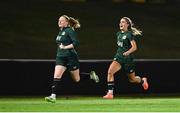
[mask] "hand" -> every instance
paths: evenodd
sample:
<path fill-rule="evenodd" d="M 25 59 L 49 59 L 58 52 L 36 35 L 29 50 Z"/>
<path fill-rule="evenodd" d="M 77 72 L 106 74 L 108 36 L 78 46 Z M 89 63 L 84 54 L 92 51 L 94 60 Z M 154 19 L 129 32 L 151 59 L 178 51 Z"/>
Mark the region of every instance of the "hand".
<path fill-rule="evenodd" d="M 65 49 L 65 47 L 62 43 L 59 45 L 60 49 Z"/>
<path fill-rule="evenodd" d="M 123 53 L 124 56 L 128 56 L 130 53 L 127 51 Z"/>

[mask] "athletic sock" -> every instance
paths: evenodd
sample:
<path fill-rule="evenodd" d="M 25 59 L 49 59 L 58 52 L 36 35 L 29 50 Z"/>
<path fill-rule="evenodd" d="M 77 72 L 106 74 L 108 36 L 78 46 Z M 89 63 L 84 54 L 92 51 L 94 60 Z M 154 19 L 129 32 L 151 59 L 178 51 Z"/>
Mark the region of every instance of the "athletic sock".
<path fill-rule="evenodd" d="M 51 96 L 52 98 L 56 98 L 56 94 L 53 94 L 52 92 Z"/>
<path fill-rule="evenodd" d="M 144 80 L 139 76 L 134 77 L 137 79 L 139 79 L 140 82 L 138 83 L 143 84 L 144 82 Z"/>
<path fill-rule="evenodd" d="M 107 86 L 108 84 L 108 92 L 113 94 L 114 86 L 114 81 L 110 81 L 112 82 L 108 82 Z"/>
<path fill-rule="evenodd" d="M 143 84 L 144 82 L 144 81 L 141 77 L 141 82 L 139 83 Z"/>
<path fill-rule="evenodd" d="M 90 73 L 80 73 L 80 77 L 83 81 L 84 80 L 90 79 Z"/>
<path fill-rule="evenodd" d="M 57 92 L 58 87 L 58 83 L 59 83 L 61 79 L 55 78 L 54 77 L 52 88 L 51 86 L 52 90 L 52 94 L 56 94 Z"/>

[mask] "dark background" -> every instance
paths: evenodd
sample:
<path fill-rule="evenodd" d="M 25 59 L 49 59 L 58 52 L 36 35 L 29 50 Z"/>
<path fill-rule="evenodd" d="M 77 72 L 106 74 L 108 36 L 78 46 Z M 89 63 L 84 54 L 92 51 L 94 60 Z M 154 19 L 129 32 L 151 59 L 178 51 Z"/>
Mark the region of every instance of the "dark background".
<path fill-rule="evenodd" d="M 55 62 L 54 61 L 32 60 L 5 60 L 0 62 L 1 75 L 0 84 L 0 95 L 41 95 L 48 96 L 51 92 L 51 86 L 53 79 L 54 66 Z M 142 77 L 147 77 L 149 84 L 149 89 L 145 92 L 140 84 L 133 84 L 129 82 L 126 74 L 122 71 L 116 72 L 115 81 L 115 95 L 132 94 L 145 94 L 143 95 L 150 94 L 180 94 L 180 78 L 178 73 L 179 71 L 180 59 L 179 61 L 167 60 L 156 61 L 150 60 L 143 61 L 141 60 L 136 60 L 136 74 Z M 107 76 L 107 71 L 111 61 L 89 61 L 81 61 L 80 66 L 80 72 L 89 72 L 93 69 L 99 75 L 100 81 L 97 85 L 94 81 L 87 79 L 82 79 L 79 83 L 75 83 L 70 76 L 69 72 L 65 72 L 61 80 L 62 81 L 57 94 L 60 95 L 95 95 L 102 96 L 106 94 L 107 88 L 107 82 L 106 84 Z"/>
<path fill-rule="evenodd" d="M 136 2 L 144 0 L 61 0 L 1 0 L 0 3 L 0 74 L 0 95 L 46 95 L 50 94 L 50 87 L 52 82 L 55 62 L 54 60 L 45 60 L 48 59 L 54 59 L 56 55 L 56 47 L 55 40 L 59 29 L 57 25 L 58 18 L 64 14 L 80 19 L 79 20 L 83 27 L 78 30 L 78 39 L 80 40 L 80 44 L 78 51 L 80 59 L 112 59 L 116 50 L 116 33 L 119 29 L 118 25 L 121 17 L 126 16 L 130 17 L 138 28 L 140 28 L 143 32 L 143 37 L 138 40 L 138 51 L 136 54 L 136 70 L 138 75 L 144 75 L 149 78 L 150 88 L 148 91 L 144 91 L 140 85 L 134 85 L 129 83 L 126 75 L 121 71 L 117 73 L 116 82 L 115 94 L 140 93 L 146 94 L 159 93 L 180 93 L 179 69 L 180 61 L 178 60 L 180 57 L 179 31 L 180 21 L 180 0 L 147 0 L 144 2 Z M 104 60 L 102 63 L 101 60 L 97 60 L 98 62 L 91 61 L 81 61 L 81 72 L 88 72 L 94 69 L 100 77 L 101 82 L 99 84 L 95 84 L 91 81 L 82 81 L 82 83 L 78 85 L 71 79 L 68 72 L 65 73 L 63 77 L 63 87 L 60 89 L 58 94 L 91 94 L 104 95 L 107 89 L 106 82 L 107 71 L 111 60 Z M 29 59 L 36 59 L 34 60 L 27 60 Z"/>
<path fill-rule="evenodd" d="M 138 28 L 140 28 L 143 32 L 143 37 L 139 39 L 138 46 L 139 48 L 136 54 L 136 58 L 144 58 L 161 59 L 168 58 L 175 59 L 180 58 L 180 53 L 179 51 L 180 47 L 179 40 L 180 31 L 179 33 L 180 19 L 180 9 L 179 0 L 13 0 L 15 1 L 7 0 L 1 0 L 0 5 L 0 59 L 54 59 L 56 52 L 56 47 L 55 40 L 59 30 L 57 23 L 59 17 L 64 14 L 77 18 L 83 26 L 78 30 L 78 38 L 80 41 L 80 46 L 78 47 L 78 51 L 80 59 L 111 59 L 116 51 L 116 33 L 119 29 L 119 21 L 121 17 L 126 16 L 130 17 Z M 143 2 L 139 2 L 137 1 L 145 1 Z"/>

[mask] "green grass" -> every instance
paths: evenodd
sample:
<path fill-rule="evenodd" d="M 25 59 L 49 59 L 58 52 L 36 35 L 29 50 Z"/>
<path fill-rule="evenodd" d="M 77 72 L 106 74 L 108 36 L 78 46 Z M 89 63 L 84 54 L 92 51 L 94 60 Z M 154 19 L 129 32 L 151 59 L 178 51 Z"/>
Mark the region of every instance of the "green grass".
<path fill-rule="evenodd" d="M 97 112 L 168 112 L 180 112 L 180 97 L 152 97 L 136 96 L 138 97 L 132 96 L 119 96 L 112 100 L 106 100 L 102 99 L 102 97 L 77 96 L 72 96 L 68 97 L 61 97 L 57 98 L 57 102 L 55 103 L 49 103 L 44 100 L 44 97 L 1 97 L 0 100 L 0 112 L 61 112 L 59 111 L 68 112 Z"/>

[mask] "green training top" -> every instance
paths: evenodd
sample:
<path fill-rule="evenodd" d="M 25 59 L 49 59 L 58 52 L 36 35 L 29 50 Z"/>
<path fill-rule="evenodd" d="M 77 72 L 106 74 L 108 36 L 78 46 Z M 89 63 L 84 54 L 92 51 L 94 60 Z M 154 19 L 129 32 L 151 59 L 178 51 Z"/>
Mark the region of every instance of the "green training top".
<path fill-rule="evenodd" d="M 127 51 L 131 48 L 131 44 L 130 41 L 134 40 L 134 36 L 133 36 L 131 31 L 124 32 L 118 31 L 120 32 L 117 32 L 116 36 L 117 34 L 117 46 L 118 44 L 117 55 L 123 57 L 124 57 L 123 54 L 123 53 Z"/>
<path fill-rule="evenodd" d="M 70 44 L 74 44 L 73 45 L 75 48 L 79 43 L 79 42 L 76 37 L 77 35 L 77 34 L 73 29 L 69 27 L 66 27 L 62 29 L 61 28 L 58 35 L 56 39 L 57 47 L 57 56 L 70 56 L 77 55 L 77 54 L 74 48 L 70 49 L 60 49 L 59 45 L 62 43 L 65 47 L 66 46 Z"/>

